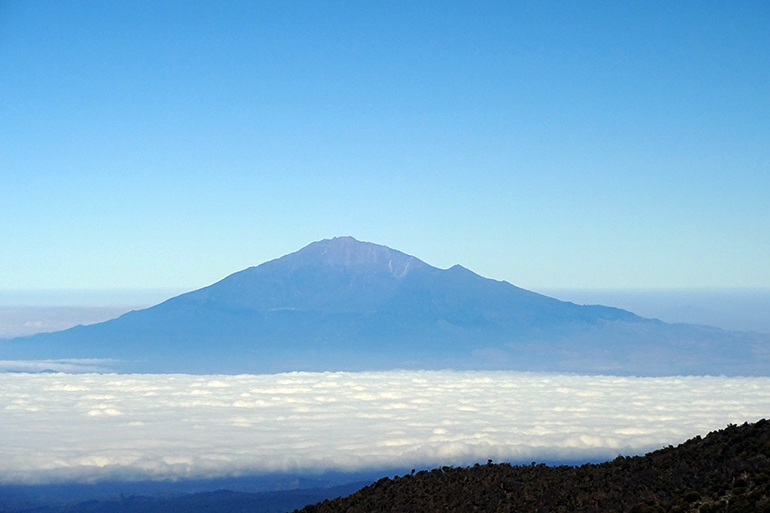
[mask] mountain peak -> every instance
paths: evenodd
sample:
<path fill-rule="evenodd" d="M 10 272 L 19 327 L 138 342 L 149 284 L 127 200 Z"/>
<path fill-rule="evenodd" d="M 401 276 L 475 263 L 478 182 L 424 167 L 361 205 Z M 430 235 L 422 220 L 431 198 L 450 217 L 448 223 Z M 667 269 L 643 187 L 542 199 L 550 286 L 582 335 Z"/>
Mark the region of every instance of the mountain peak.
<path fill-rule="evenodd" d="M 343 236 L 314 242 L 296 252 L 279 259 L 289 261 L 298 266 L 313 265 L 318 265 L 338 267 L 370 267 L 387 272 L 398 278 L 402 278 L 414 269 L 430 266 L 419 259 L 383 245 L 360 241 L 350 236 Z"/>
<path fill-rule="evenodd" d="M 314 242 L 298 251 L 230 275 L 209 286 L 170 299 L 149 309 L 130 312 L 116 319 L 102 323 L 0 344 L 0 360 L 95 358 L 120 361 L 121 370 L 136 372 L 282 372 L 298 370 L 352 370 L 398 368 L 508 369 L 557 372 L 645 374 L 707 374 L 767 375 L 770 340 L 762 334 L 730 333 L 698 326 L 670 325 L 641 318 L 627 311 L 601 306 L 580 306 L 520 289 L 506 282 L 487 279 L 459 265 L 442 270 L 399 251 L 346 236 Z"/>

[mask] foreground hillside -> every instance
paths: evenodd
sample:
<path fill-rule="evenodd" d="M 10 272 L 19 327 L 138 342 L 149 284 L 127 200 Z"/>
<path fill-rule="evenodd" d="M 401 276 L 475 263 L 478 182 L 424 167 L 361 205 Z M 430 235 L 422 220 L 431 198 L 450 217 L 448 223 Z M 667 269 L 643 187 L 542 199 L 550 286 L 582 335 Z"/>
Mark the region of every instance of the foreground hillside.
<path fill-rule="evenodd" d="M 385 478 L 349 496 L 305 507 L 304 513 L 409 512 L 483 511 L 494 512 L 683 512 L 770 512 L 770 422 L 762 420 L 755 424 L 733 425 L 702 438 L 696 437 L 675 448 L 670 447 L 639 457 L 618 457 L 613 461 L 601 464 L 587 464 L 580 467 L 549 467 L 544 465 L 514 466 L 507 464 L 491 464 L 462 468 L 445 467 L 392 479 Z"/>

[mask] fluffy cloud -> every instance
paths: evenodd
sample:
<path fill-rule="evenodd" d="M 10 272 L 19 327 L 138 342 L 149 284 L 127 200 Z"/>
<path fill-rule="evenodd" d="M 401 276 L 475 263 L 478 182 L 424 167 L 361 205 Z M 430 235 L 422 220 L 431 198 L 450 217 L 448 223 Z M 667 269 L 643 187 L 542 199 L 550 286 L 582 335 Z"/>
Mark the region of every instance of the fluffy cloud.
<path fill-rule="evenodd" d="M 275 472 L 347 471 L 425 465 L 458 465 L 478 461 L 587 460 L 645 452 L 735 423 L 758 420 L 770 413 L 770 378 L 682 377 L 649 378 L 563 375 L 505 372 L 393 371 L 370 373 L 299 373 L 231 376 L 79 374 L 0 374 L 0 482 L 45 482 L 65 480 L 134 479 L 167 479 Z"/>

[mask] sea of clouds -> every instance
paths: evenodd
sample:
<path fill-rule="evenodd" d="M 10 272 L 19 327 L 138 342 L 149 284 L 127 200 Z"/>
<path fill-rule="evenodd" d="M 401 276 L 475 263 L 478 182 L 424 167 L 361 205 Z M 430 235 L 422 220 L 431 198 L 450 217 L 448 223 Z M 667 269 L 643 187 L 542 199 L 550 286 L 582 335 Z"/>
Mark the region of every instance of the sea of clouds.
<path fill-rule="evenodd" d="M 462 465 L 480 461 L 568 461 L 610 459 L 619 454 L 640 454 L 727 426 L 770 416 L 770 378 L 684 377 L 651 378 L 562 375 L 513 372 L 393 371 L 385 372 L 290 373 L 273 375 L 226 375 L 0 374 L 0 483 L 36 483 L 70 481 L 197 478 L 279 472 L 353 471 L 414 466 Z"/>

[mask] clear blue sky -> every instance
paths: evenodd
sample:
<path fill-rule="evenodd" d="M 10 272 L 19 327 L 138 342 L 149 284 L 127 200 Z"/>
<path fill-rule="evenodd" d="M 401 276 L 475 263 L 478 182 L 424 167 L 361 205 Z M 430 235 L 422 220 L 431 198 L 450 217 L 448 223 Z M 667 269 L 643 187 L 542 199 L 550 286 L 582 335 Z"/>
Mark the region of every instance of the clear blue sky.
<path fill-rule="evenodd" d="M 397 248 L 443 268 L 459 263 L 481 274 L 526 287 L 770 287 L 770 2 L 719 2 L 162 2 L 152 2 L 0 1 L 0 290 L 51 289 L 198 288 L 230 273 L 288 253 L 319 239 L 345 234 Z"/>

